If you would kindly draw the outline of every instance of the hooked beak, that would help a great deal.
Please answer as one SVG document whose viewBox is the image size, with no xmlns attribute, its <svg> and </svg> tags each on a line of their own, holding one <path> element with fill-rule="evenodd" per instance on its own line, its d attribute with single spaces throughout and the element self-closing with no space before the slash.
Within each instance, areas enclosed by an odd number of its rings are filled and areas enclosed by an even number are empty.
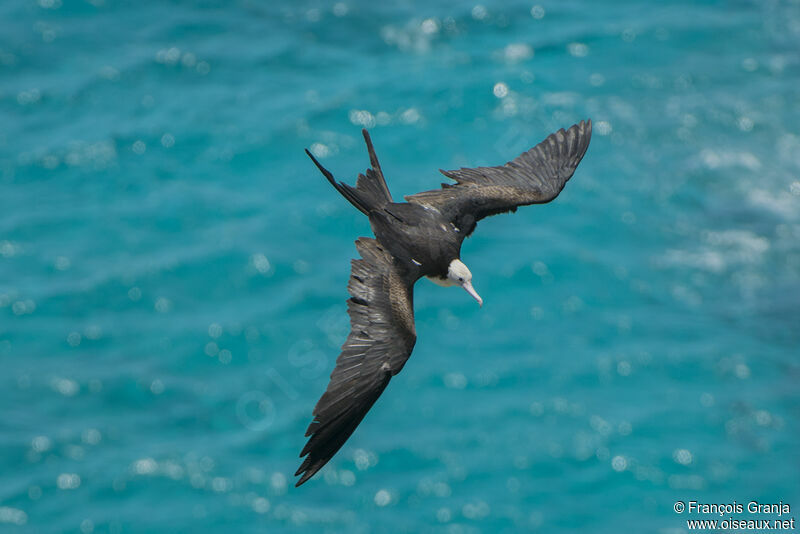
<svg viewBox="0 0 800 534">
<path fill-rule="evenodd" d="M 482 299 L 473 287 L 470 281 L 466 281 L 461 284 L 462 288 L 474 298 L 479 304 L 482 308 L 483 301 Z"/>
</svg>

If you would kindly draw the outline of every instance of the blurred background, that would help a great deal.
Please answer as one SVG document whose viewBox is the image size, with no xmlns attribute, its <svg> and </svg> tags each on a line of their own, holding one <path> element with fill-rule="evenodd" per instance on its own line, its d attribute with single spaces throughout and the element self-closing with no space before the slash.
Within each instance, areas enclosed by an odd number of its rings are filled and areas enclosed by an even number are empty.
<svg viewBox="0 0 800 534">
<path fill-rule="evenodd" d="M 408 0 L 389 6 L 358 0 L 338 2 L 15 0 L 0 4 L 0 467 L 0 528 L 5 532 L 549 532 L 684 532 L 686 516 L 673 512 L 674 501 L 788 503 L 800 510 L 800 129 L 800 2 L 771 0 L 690 2 L 490 1 L 479 3 Z M 368 221 L 333 190 L 302 152 L 308 146 L 339 179 L 352 182 L 369 164 L 359 129 L 369 128 L 394 198 L 439 186 L 438 168 L 502 164 L 557 130 L 589 116 L 595 121 L 593 142 L 577 172 L 556 202 L 483 221 L 461 252 L 487 305 L 480 309 L 467 294 L 421 281 L 415 290 L 418 348 L 349 442 L 320 474 L 301 489 L 292 488 L 304 432 L 348 330 L 345 299 L 354 239 L 369 234 Z"/>
</svg>

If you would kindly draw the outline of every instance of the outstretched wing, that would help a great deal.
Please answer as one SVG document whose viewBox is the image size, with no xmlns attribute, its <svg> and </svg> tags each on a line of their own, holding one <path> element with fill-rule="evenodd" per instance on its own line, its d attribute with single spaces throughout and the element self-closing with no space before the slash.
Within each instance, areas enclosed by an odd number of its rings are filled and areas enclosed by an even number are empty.
<svg viewBox="0 0 800 534">
<path fill-rule="evenodd" d="M 392 376 L 400 372 L 412 351 L 416 340 L 413 313 L 413 284 L 416 280 L 403 276 L 394 268 L 391 255 L 380 246 L 375 239 L 361 238 L 355 243 L 362 258 L 353 260 L 349 286 L 348 312 L 351 320 L 351 331 L 338 358 L 326 391 L 318 402 L 313 412 L 314 418 L 305 434 L 309 439 L 300 456 L 306 456 L 295 476 L 303 474 L 296 485 L 301 485 L 323 467 L 343 445 L 384 390 Z"/>
<path fill-rule="evenodd" d="M 441 172 L 446 176 L 455 180 L 457 184 L 442 184 L 442 189 L 427 191 L 404 197 L 407 201 L 435 208 L 468 235 L 473 231 L 477 221 L 488 216 L 515 210 L 520 206 L 551 201 L 558 195 L 574 172 L 587 150 L 591 136 L 591 119 L 574 125 L 567 130 L 562 129 L 552 134 L 539 144 L 503 166 L 470 168 Z"/>
</svg>

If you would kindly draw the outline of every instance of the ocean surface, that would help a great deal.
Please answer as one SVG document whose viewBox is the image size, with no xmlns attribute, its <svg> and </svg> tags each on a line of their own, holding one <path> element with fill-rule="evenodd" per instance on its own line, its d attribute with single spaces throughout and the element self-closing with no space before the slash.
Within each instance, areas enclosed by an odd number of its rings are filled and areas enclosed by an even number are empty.
<svg viewBox="0 0 800 534">
<path fill-rule="evenodd" d="M 0 531 L 12 533 L 443 532 L 686 532 L 686 518 L 774 519 L 774 515 L 675 513 L 675 501 L 789 503 L 794 518 L 800 511 L 800 2 L 770 0 L 632 2 L 621 1 L 367 2 L 12 0 L 0 4 Z M 418 348 L 341 452 L 309 484 L 293 488 L 305 431 L 348 330 L 346 285 L 356 237 L 371 234 L 366 219 L 332 189 L 302 151 L 308 146 L 339 179 L 352 182 L 369 164 L 359 129 L 369 128 L 394 198 L 440 185 L 439 168 L 501 164 L 563 127 L 591 116 L 595 132 L 586 157 L 557 201 L 482 221 L 461 252 L 486 303 L 481 309 L 465 292 L 419 281 L 415 294 Z"/>
</svg>

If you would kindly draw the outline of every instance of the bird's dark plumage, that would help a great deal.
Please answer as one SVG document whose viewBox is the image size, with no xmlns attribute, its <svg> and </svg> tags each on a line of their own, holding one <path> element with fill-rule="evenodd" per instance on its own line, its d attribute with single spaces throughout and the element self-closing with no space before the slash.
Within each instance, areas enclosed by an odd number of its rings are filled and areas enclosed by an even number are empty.
<svg viewBox="0 0 800 534">
<path fill-rule="evenodd" d="M 366 170 L 364 174 L 359 174 L 355 188 L 342 182 L 337 182 L 329 171 L 323 167 L 307 148 L 306 153 L 322 173 L 334 187 L 339 192 L 358 209 L 368 216 L 373 210 L 393 201 L 387 186 L 370 137 L 366 129 L 362 131 L 367 146 L 371 163 L 371 168 Z"/>
<path fill-rule="evenodd" d="M 344 444 L 386 387 L 392 376 L 400 372 L 412 352 L 416 339 L 413 310 L 413 286 L 421 276 L 447 281 L 452 263 L 459 259 L 462 240 L 471 234 L 480 219 L 525 205 L 549 202 L 559 194 L 586 152 L 591 136 L 591 120 L 558 131 L 533 148 L 503 166 L 470 168 L 442 172 L 457 184 L 442 184 L 442 188 L 406 196 L 407 203 L 394 204 L 368 133 L 363 130 L 372 168 L 359 175 L 355 187 L 337 181 L 307 149 L 307 154 L 332 185 L 358 209 L 368 216 L 376 239 L 362 237 L 355 242 L 362 259 L 352 260 L 348 307 L 351 323 L 351 331 L 338 358 L 327 389 L 314 408 L 313 419 L 305 435 L 310 438 L 299 456 L 306 457 L 295 474 L 300 476 L 297 487 L 305 482 L 323 467 Z M 470 293 L 480 300 L 468 280 Z"/>
<path fill-rule="evenodd" d="M 435 208 L 456 225 L 465 229 L 467 237 L 474 229 L 475 223 L 484 217 L 515 210 L 520 206 L 551 201 L 558 195 L 574 172 L 587 150 L 591 135 L 591 120 L 587 120 L 552 134 L 539 144 L 503 166 L 470 168 L 439 172 L 456 181 L 455 185 L 443 183 L 441 189 L 422 192 L 404 197 L 408 202 L 420 204 Z"/>
<path fill-rule="evenodd" d="M 328 462 L 348 438 L 383 391 L 392 376 L 400 371 L 411 353 L 416 340 L 413 314 L 412 293 L 413 282 L 395 269 L 391 255 L 373 239 L 362 237 L 355 243 L 362 259 L 352 260 L 352 270 L 348 289 L 351 296 L 348 302 L 348 311 L 351 321 L 351 331 L 338 358 L 327 389 L 313 410 L 314 419 L 307 430 L 306 436 L 311 436 L 300 456 L 307 456 L 295 475 L 302 475 L 296 485 L 302 484 Z"/>
</svg>

